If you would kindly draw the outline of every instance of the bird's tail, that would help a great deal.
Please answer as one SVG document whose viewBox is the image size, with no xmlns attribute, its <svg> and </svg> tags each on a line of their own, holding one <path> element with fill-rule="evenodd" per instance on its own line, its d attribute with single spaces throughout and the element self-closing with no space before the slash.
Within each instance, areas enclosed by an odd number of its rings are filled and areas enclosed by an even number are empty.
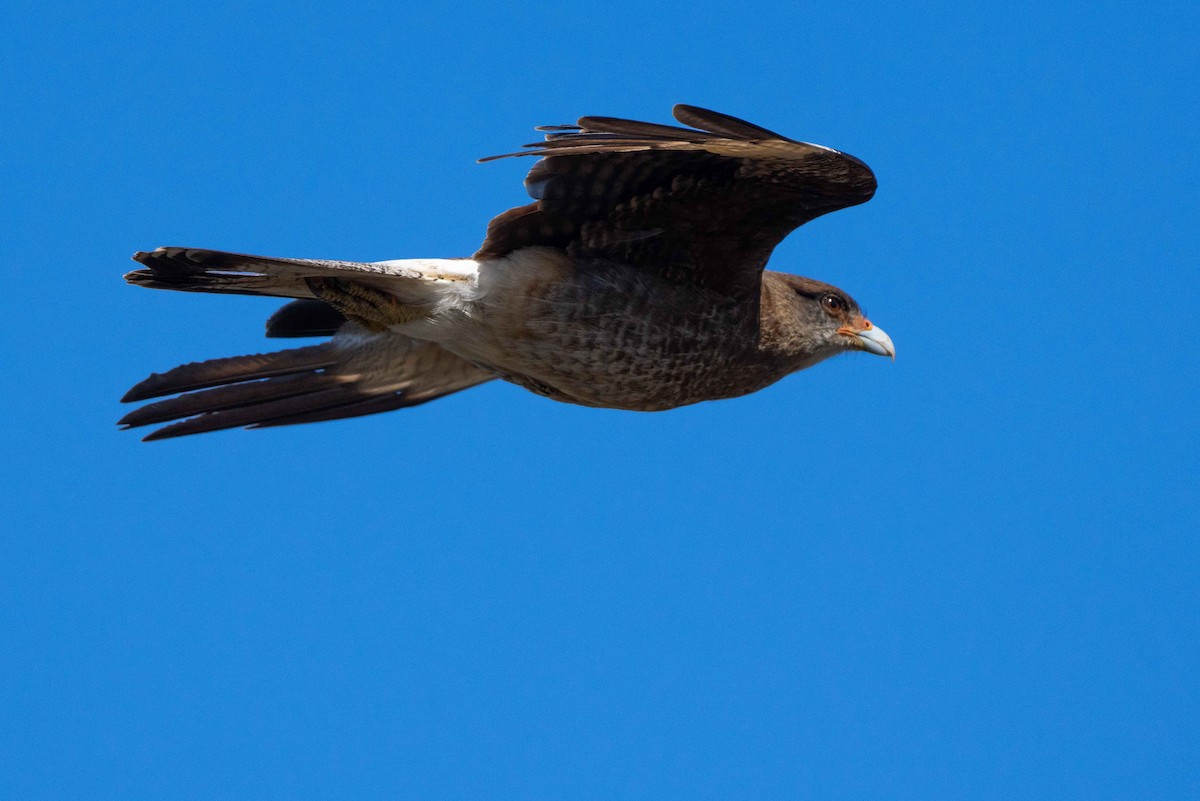
<svg viewBox="0 0 1200 801">
<path fill-rule="evenodd" d="M 321 300 L 345 317 L 376 331 L 423 317 L 444 301 L 461 297 L 474 273 L 476 262 L 469 259 L 412 259 L 370 263 L 363 262 L 267 257 L 196 248 L 162 247 L 150 252 L 138 252 L 132 257 L 144 266 L 125 275 L 128 283 L 149 288 L 197 292 L 258 295 Z"/>
<path fill-rule="evenodd" d="M 371 332 L 353 323 L 346 323 L 330 343 L 258 355 L 238 356 L 182 365 L 162 374 L 154 374 L 131 388 L 121 400 L 131 402 L 176 396 L 142 405 L 119 421 L 124 428 L 169 423 L 143 438 L 152 440 L 238 427 L 267 427 L 353 417 L 417 405 L 490 380 L 494 375 L 470 364 L 433 343 L 416 340 L 393 332 Z"/>
</svg>

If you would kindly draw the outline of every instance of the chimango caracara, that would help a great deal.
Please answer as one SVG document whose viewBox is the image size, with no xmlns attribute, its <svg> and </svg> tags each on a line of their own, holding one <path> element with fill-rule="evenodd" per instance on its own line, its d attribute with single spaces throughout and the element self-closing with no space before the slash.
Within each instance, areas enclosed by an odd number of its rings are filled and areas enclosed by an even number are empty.
<svg viewBox="0 0 1200 801">
<path fill-rule="evenodd" d="M 540 155 L 524 182 L 533 201 L 492 219 L 482 246 L 471 258 L 397 260 L 371 263 L 262 257 L 171 246 L 133 256 L 144 267 L 125 276 L 130 283 L 151 288 L 291 297 L 266 323 L 267 337 L 328 337 L 309 347 L 193 363 L 151 376 L 128 391 L 125 402 L 172 396 L 140 407 L 123 418 L 124 427 L 169 423 L 145 438 L 157 439 L 242 426 L 277 426 L 370 414 L 416 405 L 498 378 L 553 399 L 588 406 L 651 411 L 752 393 L 835 354 L 854 350 L 894 357 L 894 345 L 845 292 L 817 280 L 763 270 L 773 249 L 791 230 L 823 214 L 867 201 L 877 189 L 874 175 L 863 162 L 833 149 L 792 140 L 736 118 L 681 104 L 673 114 L 686 128 L 603 117 L 583 117 L 576 126 L 549 126 L 545 140 L 516 155 Z"/>
</svg>

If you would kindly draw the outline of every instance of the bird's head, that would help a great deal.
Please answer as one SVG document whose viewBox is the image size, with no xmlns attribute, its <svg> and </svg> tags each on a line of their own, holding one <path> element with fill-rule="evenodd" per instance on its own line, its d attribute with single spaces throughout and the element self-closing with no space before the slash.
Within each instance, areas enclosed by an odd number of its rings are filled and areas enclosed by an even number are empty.
<svg viewBox="0 0 1200 801">
<path fill-rule="evenodd" d="M 770 273 L 778 278 L 768 290 L 763 300 L 775 310 L 774 316 L 779 324 L 778 343 L 799 364 L 793 369 L 802 369 L 831 356 L 848 351 L 863 351 L 895 359 L 895 348 L 889 336 L 865 317 L 858 304 L 845 292 L 829 284 L 798 276 L 781 273 Z M 768 282 L 764 280 L 765 290 Z"/>
</svg>

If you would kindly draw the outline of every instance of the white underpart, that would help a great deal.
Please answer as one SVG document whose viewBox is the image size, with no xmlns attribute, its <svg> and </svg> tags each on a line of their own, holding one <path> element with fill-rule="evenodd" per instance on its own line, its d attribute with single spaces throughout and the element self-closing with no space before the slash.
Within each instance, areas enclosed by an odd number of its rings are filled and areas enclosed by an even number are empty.
<svg viewBox="0 0 1200 801">
<path fill-rule="evenodd" d="M 537 294 L 538 287 L 555 284 L 568 278 L 572 269 L 570 260 L 559 250 L 543 247 L 523 248 L 498 259 L 478 261 L 471 259 L 409 259 L 378 263 L 397 276 L 419 274 L 420 280 L 391 280 L 379 286 L 393 293 L 403 301 L 422 305 L 428 311 L 417 319 L 393 326 L 392 330 L 415 339 L 431 341 L 474 363 L 492 364 L 496 345 L 492 327 L 524 317 L 531 295 Z"/>
<path fill-rule="evenodd" d="M 478 296 L 478 272 L 480 263 L 473 259 L 456 259 L 422 258 L 418 259 L 403 259 L 374 262 L 373 265 L 384 268 L 388 275 L 396 278 L 375 284 L 380 288 L 391 292 L 404 302 L 431 307 L 434 316 L 450 308 L 461 307 L 464 303 Z"/>
<path fill-rule="evenodd" d="M 405 259 L 374 262 L 398 277 L 420 277 L 420 289 L 406 282 L 403 290 L 395 281 L 384 285 L 403 298 L 411 292 L 424 295 L 426 300 L 433 308 L 430 317 L 435 318 L 452 311 L 469 311 L 471 305 L 479 302 L 502 303 L 505 298 L 521 297 L 530 285 L 562 280 L 570 269 L 570 261 L 558 250 L 542 247 L 529 247 L 518 250 L 499 259 L 483 261 L 472 259 Z"/>
<path fill-rule="evenodd" d="M 401 275 L 411 271 L 419 273 L 431 279 L 454 281 L 471 280 L 478 270 L 478 262 L 472 259 L 455 259 L 425 258 L 423 259 L 402 259 L 374 262 L 375 265 L 386 268 L 388 272 L 394 272 Z"/>
</svg>

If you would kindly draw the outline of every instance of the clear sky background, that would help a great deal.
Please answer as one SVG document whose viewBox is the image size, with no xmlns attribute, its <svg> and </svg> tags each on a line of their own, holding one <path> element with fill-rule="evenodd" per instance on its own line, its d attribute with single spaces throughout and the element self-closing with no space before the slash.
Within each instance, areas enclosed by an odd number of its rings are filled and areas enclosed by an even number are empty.
<svg viewBox="0 0 1200 801">
<path fill-rule="evenodd" d="M 17 3 L 3 6 L 0 258 L 4 259 L 0 579 L 0 794 L 4 799 L 1179 799 L 1200 797 L 1200 436 L 1197 423 L 1200 130 L 1200 15 L 1194 3 L 606 3 L 466 4 Z M 772 266 L 830 281 L 850 292 L 897 342 L 898 360 L 846 355 L 746 398 L 651 415 L 572 408 L 497 382 L 417 409 L 345 422 L 144 443 L 116 429 L 120 394 L 138 379 L 182 362 L 274 348 L 260 334 L 273 300 L 145 291 L 122 283 L 131 252 L 170 243 L 276 255 L 368 260 L 471 254 L 491 216 L 523 201 L 524 162 L 472 163 L 532 139 L 531 126 L 600 113 L 666 122 L 675 101 L 712 107 L 864 158 L 880 177 L 874 201 L 811 223 L 777 249 Z"/>
</svg>

